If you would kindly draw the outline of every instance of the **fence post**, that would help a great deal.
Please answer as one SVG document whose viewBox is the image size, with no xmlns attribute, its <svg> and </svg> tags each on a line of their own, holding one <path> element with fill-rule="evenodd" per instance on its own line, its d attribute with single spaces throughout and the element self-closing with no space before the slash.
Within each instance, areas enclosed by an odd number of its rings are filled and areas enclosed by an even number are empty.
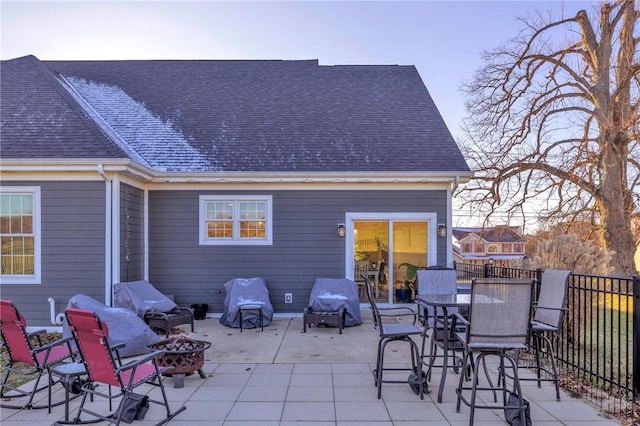
<svg viewBox="0 0 640 426">
<path fill-rule="evenodd" d="M 542 268 L 537 268 L 535 271 L 535 281 L 536 279 L 535 288 L 535 300 L 538 300 L 542 283 L 542 276 L 543 272 Z"/>
<path fill-rule="evenodd" d="M 632 379 L 633 383 L 633 391 L 634 401 L 640 394 L 640 280 L 638 275 L 633 275 L 633 316 L 632 323 L 633 331 L 632 335 L 633 355 L 633 375 Z"/>
</svg>

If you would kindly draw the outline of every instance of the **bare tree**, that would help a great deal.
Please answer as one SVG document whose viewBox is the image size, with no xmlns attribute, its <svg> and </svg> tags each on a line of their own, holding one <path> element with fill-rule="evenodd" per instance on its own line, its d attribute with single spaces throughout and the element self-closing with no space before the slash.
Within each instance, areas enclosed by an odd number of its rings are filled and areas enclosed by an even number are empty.
<svg viewBox="0 0 640 426">
<path fill-rule="evenodd" d="M 538 14 L 535 19 L 522 19 L 526 29 L 507 44 L 484 54 L 485 64 L 463 88 L 467 101 L 468 117 L 465 121 L 466 139 L 461 143 L 477 176 L 460 191 L 465 204 L 473 203 L 482 206 L 487 214 L 498 211 L 521 215 L 533 205 L 542 221 L 589 220 L 598 231 L 601 246 L 615 253 L 612 262 L 616 274 L 635 274 L 634 253 L 640 235 L 632 236 L 632 217 L 639 216 L 640 186 L 639 107 L 640 75 L 639 32 L 640 11 L 635 0 L 619 0 L 600 4 L 589 14 L 583 10 L 574 17 L 554 20 Z"/>
</svg>

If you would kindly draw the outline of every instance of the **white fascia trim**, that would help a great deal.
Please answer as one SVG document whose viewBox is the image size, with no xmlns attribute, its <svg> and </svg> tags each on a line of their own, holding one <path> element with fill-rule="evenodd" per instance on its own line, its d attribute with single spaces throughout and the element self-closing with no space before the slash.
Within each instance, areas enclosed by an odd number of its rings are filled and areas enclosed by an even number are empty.
<svg viewBox="0 0 640 426">
<path fill-rule="evenodd" d="M 47 175 L 54 176 L 58 179 L 67 179 L 71 180 L 77 178 L 76 174 L 91 174 L 96 178 L 96 168 L 101 165 L 105 173 L 125 173 L 135 177 L 142 181 L 147 181 L 151 180 L 154 174 L 153 170 L 147 168 L 127 159 L 98 158 L 84 159 L 48 159 L 0 159 L 0 174 L 4 177 L 8 176 L 12 178 L 17 177 L 21 174 L 30 174 L 32 179 L 34 174 L 45 176 Z"/>
<path fill-rule="evenodd" d="M 444 183 L 467 182 L 474 175 L 470 172 L 466 173 L 452 172 L 321 172 L 220 172 L 169 173 L 162 172 L 155 175 L 153 179 L 153 183 L 246 183 L 250 184 L 269 183 L 299 183 L 303 184 L 320 183 L 330 183 L 334 184 L 345 183 L 387 183 L 391 184 L 404 183 Z"/>
<path fill-rule="evenodd" d="M 169 183 L 174 184 L 296 184 L 349 184 L 353 183 L 378 184 L 439 184 L 456 185 L 468 182 L 473 176 L 473 172 L 318 172 L 158 172 L 127 159 L 115 159 L 94 158 L 90 159 L 0 159 L 0 173 L 21 172 L 37 173 L 56 172 L 74 173 L 91 172 L 95 174 L 96 166 L 102 163 L 105 172 L 122 173 L 127 173 L 142 181 L 157 184 Z"/>
</svg>

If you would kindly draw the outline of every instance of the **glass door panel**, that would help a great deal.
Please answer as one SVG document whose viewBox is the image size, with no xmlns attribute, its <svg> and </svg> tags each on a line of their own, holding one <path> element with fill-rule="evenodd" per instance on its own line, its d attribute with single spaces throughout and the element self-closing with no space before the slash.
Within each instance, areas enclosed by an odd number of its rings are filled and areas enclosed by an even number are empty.
<svg viewBox="0 0 640 426">
<path fill-rule="evenodd" d="M 428 242 L 428 223 L 424 221 L 415 222 L 407 221 L 392 221 L 392 237 L 391 262 L 393 273 L 393 292 L 390 296 L 392 297 L 393 303 L 407 303 L 412 302 L 415 295 L 416 279 L 417 270 L 427 266 Z"/>
<path fill-rule="evenodd" d="M 366 295 L 364 292 L 364 282 L 361 278 L 361 274 L 366 274 L 373 285 L 375 298 L 386 303 L 388 300 L 388 288 L 387 283 L 388 271 L 389 221 L 356 221 L 354 224 L 354 278 L 360 289 L 360 296 L 361 302 L 366 302 Z"/>
</svg>

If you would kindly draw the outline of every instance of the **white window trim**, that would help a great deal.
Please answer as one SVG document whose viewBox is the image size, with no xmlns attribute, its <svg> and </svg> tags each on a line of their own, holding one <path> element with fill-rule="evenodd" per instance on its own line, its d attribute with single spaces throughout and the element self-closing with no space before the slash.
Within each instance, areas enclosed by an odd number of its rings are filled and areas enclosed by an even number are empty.
<svg viewBox="0 0 640 426">
<path fill-rule="evenodd" d="M 0 284 L 41 284 L 41 192 L 40 187 L 28 186 L 0 186 L 0 193 L 5 194 L 17 194 L 32 195 L 33 199 L 33 222 L 34 244 L 34 275 L 0 275 Z"/>
<path fill-rule="evenodd" d="M 272 245 L 272 228 L 273 224 L 272 203 L 272 195 L 233 195 L 200 195 L 199 200 L 199 245 L 220 245 L 224 246 L 231 245 Z M 207 237 L 206 216 L 206 202 L 211 201 L 220 201 L 220 200 L 237 202 L 242 201 L 262 201 L 266 202 L 266 213 L 265 230 L 266 234 L 264 239 L 240 239 L 236 237 L 233 239 L 211 239 Z M 237 231 L 237 221 L 234 219 L 234 236 Z"/>
</svg>

